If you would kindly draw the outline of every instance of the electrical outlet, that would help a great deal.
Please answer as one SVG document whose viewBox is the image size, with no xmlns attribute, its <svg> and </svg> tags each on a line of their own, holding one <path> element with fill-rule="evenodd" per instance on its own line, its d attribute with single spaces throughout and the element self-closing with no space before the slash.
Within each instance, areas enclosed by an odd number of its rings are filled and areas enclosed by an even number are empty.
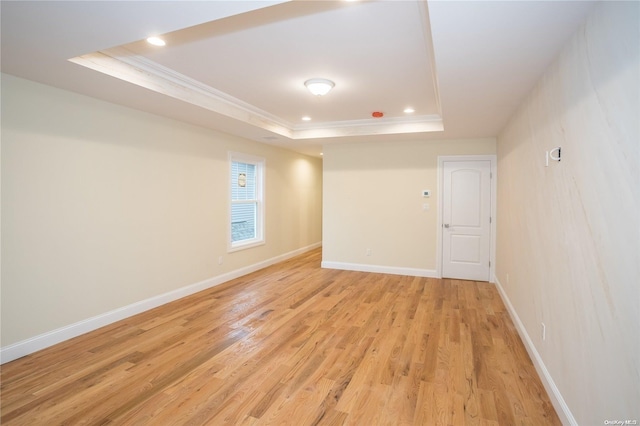
<svg viewBox="0 0 640 426">
<path fill-rule="evenodd" d="M 367 248 L 366 251 L 366 256 L 371 256 L 372 252 L 370 248 Z"/>
<path fill-rule="evenodd" d="M 544 323 L 542 321 L 541 326 L 541 333 L 542 341 L 545 341 L 546 339 L 546 327 Z"/>
<path fill-rule="evenodd" d="M 220 265 L 223 264 L 223 256 L 219 256 L 218 260 L 218 264 Z"/>
</svg>

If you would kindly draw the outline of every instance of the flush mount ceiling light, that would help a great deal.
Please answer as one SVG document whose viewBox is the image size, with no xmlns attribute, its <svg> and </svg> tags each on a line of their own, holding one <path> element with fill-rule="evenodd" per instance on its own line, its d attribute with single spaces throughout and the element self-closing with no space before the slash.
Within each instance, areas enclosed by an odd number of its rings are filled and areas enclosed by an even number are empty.
<svg viewBox="0 0 640 426">
<path fill-rule="evenodd" d="M 335 83 L 329 80 L 320 78 L 313 78 L 313 79 L 306 80 L 304 84 L 311 93 L 318 96 L 326 95 L 335 85 Z"/>
<path fill-rule="evenodd" d="M 162 39 L 159 37 L 153 36 L 148 38 L 147 37 L 147 42 L 155 46 L 165 46 L 166 44 L 166 42 Z"/>
</svg>

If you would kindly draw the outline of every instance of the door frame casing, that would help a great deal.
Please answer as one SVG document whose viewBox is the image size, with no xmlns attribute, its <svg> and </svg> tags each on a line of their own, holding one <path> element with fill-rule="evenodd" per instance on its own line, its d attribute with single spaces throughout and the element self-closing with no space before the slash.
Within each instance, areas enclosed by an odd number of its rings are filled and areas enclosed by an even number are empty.
<svg viewBox="0 0 640 426">
<path fill-rule="evenodd" d="M 491 211 L 490 238 L 490 257 L 489 280 L 492 284 L 495 282 L 496 235 L 496 219 L 497 205 L 496 201 L 497 189 L 497 156 L 493 154 L 491 155 L 464 155 L 438 156 L 437 182 L 438 188 L 437 198 L 438 206 L 437 212 L 436 265 L 436 273 L 439 278 L 442 278 L 443 266 L 442 268 L 443 255 L 442 251 L 443 245 L 443 227 L 444 171 L 444 162 L 451 161 L 490 161 L 490 170 L 491 174 L 490 185 L 490 207 Z"/>
</svg>

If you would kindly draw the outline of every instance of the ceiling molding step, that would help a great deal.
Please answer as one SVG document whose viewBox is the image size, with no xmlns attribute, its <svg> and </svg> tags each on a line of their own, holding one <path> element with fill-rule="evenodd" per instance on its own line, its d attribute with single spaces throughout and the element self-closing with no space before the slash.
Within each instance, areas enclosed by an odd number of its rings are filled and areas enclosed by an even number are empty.
<svg viewBox="0 0 640 426">
<path fill-rule="evenodd" d="M 107 51 L 95 52 L 70 59 L 69 61 L 148 89 L 189 103 L 268 131 L 290 139 L 304 139 L 387 134 L 415 133 L 443 131 L 442 118 L 438 115 L 355 120 L 322 123 L 311 125 L 294 125 L 247 103 L 216 89 L 122 48 L 114 48 Z"/>
<path fill-rule="evenodd" d="M 95 52 L 69 59 L 70 62 L 77 64 L 165 95 L 204 108 L 208 110 L 252 125 L 288 138 L 292 138 L 292 125 L 285 121 L 238 99 L 154 62 L 141 57 L 123 49 L 112 49 L 108 51 Z"/>
<path fill-rule="evenodd" d="M 442 123 L 442 118 L 438 115 L 420 115 L 416 116 L 379 118 L 371 118 L 355 120 L 347 120 L 341 121 L 325 122 L 318 124 L 299 124 L 293 127 L 293 131 L 303 131 L 315 129 L 321 130 L 351 127 L 376 127 L 392 125 L 426 123 L 433 124 Z"/>
<path fill-rule="evenodd" d="M 294 131 L 293 139 L 329 138 L 351 136 L 365 136 L 389 134 L 398 134 L 419 133 L 438 132 L 444 130 L 443 122 L 438 116 L 425 116 L 412 119 L 395 118 L 384 120 L 376 119 L 360 120 L 356 120 L 341 122 L 334 122 L 332 126 L 325 126 L 305 129 L 297 127 Z"/>
<path fill-rule="evenodd" d="M 430 20 L 428 4 L 426 0 L 418 1 L 418 8 L 420 12 L 421 22 L 421 27 L 423 31 L 423 35 L 425 42 L 426 54 L 428 58 L 429 68 L 430 66 L 431 83 L 433 86 L 434 96 L 434 100 L 436 104 L 436 109 L 439 115 L 442 116 L 441 100 L 440 96 L 438 79 L 431 26 L 431 20 Z"/>
</svg>

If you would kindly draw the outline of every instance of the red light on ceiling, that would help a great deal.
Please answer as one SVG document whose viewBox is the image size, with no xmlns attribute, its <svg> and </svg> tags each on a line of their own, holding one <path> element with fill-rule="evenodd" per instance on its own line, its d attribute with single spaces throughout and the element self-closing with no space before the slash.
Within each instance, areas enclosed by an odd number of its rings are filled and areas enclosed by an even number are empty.
<svg viewBox="0 0 640 426">
<path fill-rule="evenodd" d="M 376 111 L 372 113 L 372 117 L 376 118 L 380 118 L 384 116 L 383 112 Z"/>
</svg>

